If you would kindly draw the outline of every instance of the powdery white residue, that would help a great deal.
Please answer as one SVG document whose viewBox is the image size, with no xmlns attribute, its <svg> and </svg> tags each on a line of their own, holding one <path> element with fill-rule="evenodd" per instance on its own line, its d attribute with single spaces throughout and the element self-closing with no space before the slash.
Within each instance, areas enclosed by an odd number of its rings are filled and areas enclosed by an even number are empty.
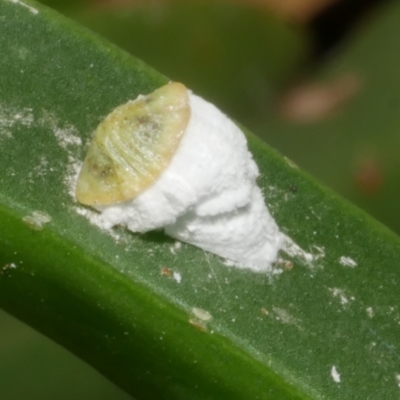
<svg viewBox="0 0 400 400">
<path fill-rule="evenodd" d="M 343 289 L 337 288 L 331 288 L 328 290 L 330 290 L 334 297 L 338 298 L 343 306 L 346 306 L 350 304 L 350 302 L 354 301 L 356 297 L 352 296 L 348 296 Z"/>
<path fill-rule="evenodd" d="M 313 261 L 315 261 L 325 257 L 325 251 L 324 247 L 316 245 L 315 245 L 311 246 L 311 247 L 313 251 L 312 253 L 313 255 Z"/>
<path fill-rule="evenodd" d="M 28 215 L 23 218 L 23 222 L 27 224 L 31 229 L 36 230 L 38 231 L 43 229 L 43 226 L 51 221 L 51 216 L 48 214 L 44 212 L 40 211 L 33 211 L 32 213 Z"/>
<path fill-rule="evenodd" d="M 356 263 L 353 259 L 349 258 L 351 257 L 341 256 L 339 261 L 341 265 L 351 267 L 353 268 L 357 266 L 357 261 Z"/>
<path fill-rule="evenodd" d="M 7 274 L 8 271 L 12 269 L 16 269 L 17 267 L 18 266 L 14 263 L 7 263 L 9 264 L 5 264 L 2 268 L 1 267 L 0 274 L 3 275 Z"/>
<path fill-rule="evenodd" d="M 270 270 L 271 275 L 279 275 L 283 273 L 284 271 L 283 269 L 278 267 L 279 268 L 275 268 L 271 267 Z"/>
<path fill-rule="evenodd" d="M 11 2 L 15 4 L 18 4 L 28 9 L 31 13 L 36 15 L 37 13 L 38 15 L 39 11 L 31 6 L 28 5 L 19 0 L 8 0 Z"/>
<path fill-rule="evenodd" d="M 272 307 L 272 311 L 274 312 L 276 319 L 285 324 L 292 325 L 294 325 L 302 330 L 299 319 L 295 317 L 290 313 L 286 310 L 278 307 Z"/>
<path fill-rule="evenodd" d="M 284 189 L 281 188 L 276 186 L 270 185 L 268 187 L 264 189 L 263 194 L 264 194 L 268 193 L 268 201 L 267 205 L 270 209 L 274 209 L 277 205 L 278 204 L 289 201 L 293 196 L 293 192 L 288 192 L 286 188 Z"/>
<path fill-rule="evenodd" d="M 54 134 L 58 141 L 59 145 L 65 149 L 72 145 L 73 146 L 78 146 L 82 145 L 82 141 L 80 137 L 76 135 L 76 128 L 74 127 L 68 127 L 70 128 L 66 128 L 54 129 Z"/>
<path fill-rule="evenodd" d="M 16 127 L 26 127 L 30 128 L 34 126 L 51 130 L 58 142 L 59 146 L 67 150 L 81 146 L 82 142 L 77 130 L 73 125 L 63 123 L 53 114 L 45 110 L 41 111 L 42 115 L 39 119 L 35 119 L 32 108 L 27 107 L 23 108 L 17 108 L 2 104 L 0 104 L 0 135 L 8 137 L 12 137 L 11 130 Z"/>
<path fill-rule="evenodd" d="M 38 122 L 42 126 L 48 129 L 50 129 L 58 144 L 67 154 L 66 174 L 64 176 L 64 182 L 67 188 L 69 194 L 75 201 L 75 190 L 76 182 L 82 163 L 75 155 L 76 149 L 82 147 L 82 141 L 79 135 L 78 129 L 73 125 L 63 122 L 54 114 L 46 110 L 44 110 L 41 117 Z"/>
<path fill-rule="evenodd" d="M 332 366 L 331 371 L 331 376 L 334 381 L 334 382 L 339 383 L 341 382 L 341 378 L 339 372 L 337 370 L 336 366 Z"/>
<path fill-rule="evenodd" d="M 210 321 L 212 319 L 212 315 L 207 311 L 203 309 L 194 307 L 191 311 L 192 311 L 193 315 L 200 320 L 206 322 Z"/>
<path fill-rule="evenodd" d="M 32 108 L 14 108 L 0 103 L 0 136 L 3 136 L 7 138 L 12 138 L 12 134 L 11 130 L 16 127 L 31 127 L 34 121 L 33 110 Z"/>
<path fill-rule="evenodd" d="M 366 312 L 369 318 L 373 318 L 374 316 L 374 311 L 372 307 L 367 307 L 366 310 Z"/>
<path fill-rule="evenodd" d="M 286 157 L 284 157 L 284 158 L 286 162 L 291 168 L 298 169 L 298 168 L 297 164 L 292 161 L 292 160 Z"/>
<path fill-rule="evenodd" d="M 67 170 L 66 173 L 64 177 L 64 184 L 66 185 L 69 195 L 74 199 L 72 200 L 76 201 L 75 193 L 76 183 L 80 170 L 82 166 L 82 161 L 76 159 L 71 155 L 69 155 L 68 160 Z M 97 226 L 102 228 L 103 229 L 105 228 L 101 226 L 98 222 Z M 97 215 L 99 214 L 95 213 L 93 213 Z"/>
<path fill-rule="evenodd" d="M 182 277 L 180 273 L 178 272 L 173 272 L 173 278 L 177 283 L 181 283 L 182 279 Z"/>
<path fill-rule="evenodd" d="M 182 243 L 177 241 L 178 242 L 176 242 L 171 246 L 170 247 L 170 251 L 173 255 L 177 254 L 175 253 L 180 250 L 182 245 Z"/>
<path fill-rule="evenodd" d="M 39 162 L 33 169 L 29 174 L 29 176 L 30 178 L 35 177 L 44 177 L 47 173 L 49 169 L 49 162 L 47 158 L 43 155 L 42 157 L 41 155 Z"/>
<path fill-rule="evenodd" d="M 232 261 L 238 268 L 248 268 L 254 271 L 270 271 L 284 240 L 273 218 L 266 207 L 263 196 L 256 182 L 259 173 L 258 168 L 247 148 L 247 143 L 243 132 L 214 106 L 197 96 L 189 94 L 191 117 L 178 149 L 171 162 L 154 184 L 131 201 L 98 208 L 101 213 L 102 224 L 106 229 L 116 225 L 122 225 L 134 232 L 145 232 L 163 227 L 167 235 L 181 241 L 189 243 Z"/>
<path fill-rule="evenodd" d="M 396 374 L 395 376 L 396 382 L 398 387 L 400 388 L 400 374 Z"/>
<path fill-rule="evenodd" d="M 44 110 L 42 116 L 39 120 L 39 124 L 44 127 L 46 127 L 52 131 L 60 147 L 66 150 L 71 150 L 82 145 L 82 141 L 80 137 L 79 138 L 79 133 L 76 127 L 70 124 L 61 121 L 57 116 L 52 113 L 48 111 Z"/>
<path fill-rule="evenodd" d="M 65 166 L 66 172 L 63 179 L 64 183 L 69 195 L 71 196 L 74 201 L 76 201 L 75 192 L 76 182 L 82 165 L 82 161 L 73 155 L 74 152 L 71 146 L 67 149 L 61 143 L 66 143 L 63 141 L 59 144 L 67 151 L 67 162 Z M 71 145 L 74 142 L 70 142 Z M 99 226 L 99 224 L 96 225 Z"/>
<path fill-rule="evenodd" d="M 33 109 L 28 107 L 24 108 L 19 108 L 6 105 L 0 103 L 0 140 L 3 138 L 12 139 L 12 130 L 20 127 L 29 128 L 38 128 L 44 130 L 50 130 L 56 139 L 59 146 L 67 152 L 68 158 L 64 180 L 72 197 L 75 197 L 75 188 L 77 175 L 81 166 L 81 162 L 74 156 L 76 149 L 82 145 L 82 141 L 78 135 L 78 131 L 74 126 L 64 123 L 56 116 L 50 112 L 45 110 L 40 110 L 40 117 L 36 118 L 33 113 Z M 53 167 L 50 163 L 46 156 L 42 155 L 29 174 L 29 179 L 41 178 L 45 177 L 48 172 L 53 171 Z"/>
<path fill-rule="evenodd" d="M 82 140 L 78 135 L 79 133 L 76 127 L 72 125 L 63 123 L 54 115 L 48 112 L 45 112 L 39 123 L 51 130 L 58 143 L 59 146 L 66 151 L 67 155 L 66 173 L 64 176 L 64 183 L 67 188 L 69 195 L 75 200 L 75 188 L 78 175 L 82 165 L 82 161 L 75 156 L 76 149 L 82 147 Z"/>
<path fill-rule="evenodd" d="M 227 259 L 226 258 L 223 262 L 224 265 L 230 267 L 236 266 L 234 265 L 236 264 L 232 261 Z"/>
<path fill-rule="evenodd" d="M 303 259 L 306 263 L 311 263 L 314 259 L 313 255 L 312 254 L 305 251 L 298 246 L 291 238 L 286 235 L 282 234 L 282 236 L 284 239 L 282 250 L 287 254 L 292 257 L 295 257 Z"/>
<path fill-rule="evenodd" d="M 189 318 L 189 322 L 193 327 L 202 332 L 207 332 L 208 330 L 207 324 L 211 321 L 212 317 L 212 316 L 208 311 L 198 308 L 195 307 L 191 309 L 191 310 L 193 317 Z M 212 330 L 211 333 L 213 333 Z"/>
<path fill-rule="evenodd" d="M 96 226 L 107 233 L 108 234 L 117 242 L 119 242 L 121 238 L 120 235 L 110 228 L 105 228 L 103 224 L 99 214 L 96 212 L 86 208 L 78 206 L 77 205 L 74 209 L 76 213 L 88 219 L 91 224 Z"/>
<path fill-rule="evenodd" d="M 57 140 L 59 146 L 67 150 L 71 150 L 82 145 L 82 141 L 80 137 L 77 128 L 72 125 L 61 122 L 57 116 L 46 110 L 41 110 L 42 117 L 35 119 L 32 108 L 27 107 L 23 108 L 19 108 L 11 107 L 0 103 L 0 135 L 11 137 L 11 129 L 18 126 L 31 128 L 32 127 L 38 127 L 42 129 L 50 129 Z"/>
<path fill-rule="evenodd" d="M 102 229 L 105 229 L 104 226 L 100 225 L 101 220 L 99 214 L 96 212 L 84 207 L 78 206 L 77 205 L 74 209 L 76 213 L 87 218 L 90 222 L 92 224 Z"/>
</svg>

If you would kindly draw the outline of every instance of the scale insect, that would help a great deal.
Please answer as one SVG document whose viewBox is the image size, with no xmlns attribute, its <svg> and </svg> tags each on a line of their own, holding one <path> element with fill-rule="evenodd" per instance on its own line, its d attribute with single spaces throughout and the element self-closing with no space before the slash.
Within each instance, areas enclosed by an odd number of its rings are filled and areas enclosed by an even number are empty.
<svg viewBox="0 0 400 400">
<path fill-rule="evenodd" d="M 172 82 L 145 96 L 141 95 L 135 100 L 131 100 L 112 111 L 97 128 L 77 180 L 76 195 L 78 202 L 98 210 L 102 226 L 109 228 L 116 225 L 121 225 L 134 232 L 143 232 L 163 228 L 166 234 L 174 238 L 191 244 L 229 260 L 235 266 L 265 272 L 276 259 L 284 239 L 266 206 L 261 191 L 257 185 L 258 168 L 248 148 L 244 134 L 235 124 L 212 104 L 197 96 L 180 83 Z"/>
</svg>

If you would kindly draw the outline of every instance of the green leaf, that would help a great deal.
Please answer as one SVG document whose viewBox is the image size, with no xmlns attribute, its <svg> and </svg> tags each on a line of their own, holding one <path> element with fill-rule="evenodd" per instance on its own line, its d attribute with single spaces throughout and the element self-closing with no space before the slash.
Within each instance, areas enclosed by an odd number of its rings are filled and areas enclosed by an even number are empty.
<svg viewBox="0 0 400 400">
<path fill-rule="evenodd" d="M 262 114 L 271 101 L 274 93 L 290 79 L 309 53 L 309 37 L 304 30 L 279 20 L 258 6 L 218 1 L 198 3 L 176 0 L 168 2 L 144 2 L 104 7 L 93 7 L 84 6 L 66 9 L 63 4 L 47 0 L 50 4 L 109 40 L 168 75 L 171 79 L 184 82 L 196 92 L 218 105 L 242 122 L 250 121 L 255 109 Z"/>
<path fill-rule="evenodd" d="M 0 399 L 5 400 L 27 399 L 32 400 L 56 399 L 61 400 L 87 400 L 91 399 L 102 400 L 128 400 L 132 397 L 112 384 L 91 367 L 58 345 L 14 318 L 8 315 L 0 309 L 0 324 L 1 328 L 0 337 Z"/>
<path fill-rule="evenodd" d="M 316 183 L 249 133 L 249 146 L 263 174 L 259 181 L 270 209 L 282 230 L 304 249 L 314 255 L 314 261 L 308 263 L 300 255 L 292 259 L 283 254 L 273 276 L 228 267 L 217 257 L 185 244 L 179 248 L 160 232 L 137 236 L 121 228 L 103 232 L 84 217 L 85 209 L 76 204 L 71 196 L 77 165 L 82 158 L 91 133 L 101 119 L 117 105 L 159 86 L 167 79 L 146 65 L 43 7 L 4 0 L 0 2 L 0 86 L 1 90 L 0 119 L 1 166 L 0 185 L 0 303 L 3 308 L 59 343 L 89 363 L 122 388 L 139 399 L 326 399 L 349 398 L 372 399 L 397 397 L 400 371 L 399 323 L 400 319 L 397 264 L 400 256 L 400 241 L 393 233 Z M 206 323 L 197 320 L 195 308 L 206 310 L 213 318 Z M 358 265 L 348 266 L 344 257 L 351 258 Z M 171 272 L 179 273 L 181 280 L 169 276 Z"/>
<path fill-rule="evenodd" d="M 400 64 L 400 5 L 396 2 L 389 4 L 366 23 L 362 24 L 345 45 L 338 49 L 312 79 L 323 86 L 350 76 L 356 81 L 359 87 L 352 96 L 339 104 L 327 118 L 306 123 L 296 123 L 278 118 L 270 112 L 253 119 L 253 126 L 258 134 L 276 148 L 289 156 L 305 169 L 368 212 L 395 231 L 400 234 L 399 186 L 400 174 L 399 141 L 400 117 L 400 104 L 399 100 L 400 86 L 399 72 Z M 331 95 L 335 96 L 335 89 Z"/>
</svg>

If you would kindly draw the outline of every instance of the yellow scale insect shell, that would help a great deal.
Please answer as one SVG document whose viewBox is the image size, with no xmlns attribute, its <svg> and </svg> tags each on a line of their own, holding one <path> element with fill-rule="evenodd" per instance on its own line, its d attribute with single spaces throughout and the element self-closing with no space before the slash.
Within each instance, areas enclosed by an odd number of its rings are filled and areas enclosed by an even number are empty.
<svg viewBox="0 0 400 400">
<path fill-rule="evenodd" d="M 177 149 L 190 117 L 190 110 L 188 92 L 185 86 L 179 83 L 172 82 L 145 96 L 139 96 L 135 101 L 129 101 L 113 110 L 97 128 L 78 178 L 76 189 L 76 199 L 83 204 L 93 206 L 100 206 L 123 202 L 134 198 L 153 183 L 162 173 L 170 163 Z"/>
</svg>

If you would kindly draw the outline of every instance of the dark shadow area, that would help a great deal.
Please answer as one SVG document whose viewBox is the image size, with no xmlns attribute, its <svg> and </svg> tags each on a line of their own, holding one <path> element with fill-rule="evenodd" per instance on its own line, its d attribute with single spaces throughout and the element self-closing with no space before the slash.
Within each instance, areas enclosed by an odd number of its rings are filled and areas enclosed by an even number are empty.
<svg viewBox="0 0 400 400">
<path fill-rule="evenodd" d="M 335 3 L 319 14 L 311 21 L 309 25 L 314 41 L 314 55 L 316 59 L 323 58 L 343 42 L 350 33 L 357 28 L 358 24 L 368 15 L 377 11 L 384 6 L 393 0 L 341 0 Z"/>
</svg>

